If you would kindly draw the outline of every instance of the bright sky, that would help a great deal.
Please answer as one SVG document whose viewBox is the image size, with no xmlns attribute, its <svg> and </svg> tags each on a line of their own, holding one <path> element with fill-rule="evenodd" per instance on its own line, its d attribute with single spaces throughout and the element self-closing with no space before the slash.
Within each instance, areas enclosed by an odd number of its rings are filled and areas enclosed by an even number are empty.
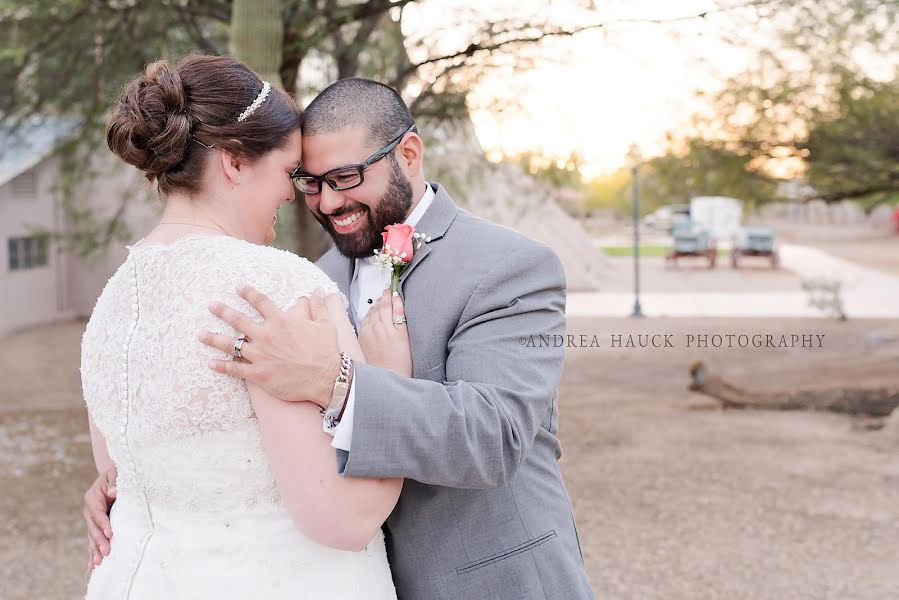
<svg viewBox="0 0 899 600">
<path fill-rule="evenodd" d="M 670 24 L 621 24 L 543 43 L 538 64 L 516 75 L 510 68 L 493 71 L 475 89 L 471 96 L 472 116 L 480 142 L 493 160 L 530 150 L 562 158 L 576 151 L 584 160 L 583 176 L 588 177 L 614 170 L 622 165 L 630 145 L 636 143 L 645 157 L 659 153 L 665 133 L 685 124 L 697 106 L 693 92 L 698 88 L 711 89 L 722 77 L 745 69 L 752 58 L 749 52 L 732 48 L 722 42 L 719 18 L 680 21 Z M 464 27 L 446 26 L 450 12 L 477 6 L 478 15 L 512 16 L 534 14 L 546 16 L 550 4 L 553 17 L 576 24 L 627 19 L 667 19 L 693 15 L 715 8 L 712 0 L 599 0 L 600 10 L 589 15 L 576 7 L 578 1 L 499 0 L 432 0 L 419 6 L 411 5 L 404 16 L 404 29 L 414 31 L 438 31 L 442 47 L 456 49 L 466 42 Z M 500 111 L 481 109 L 495 100 L 517 100 L 521 106 Z"/>
</svg>

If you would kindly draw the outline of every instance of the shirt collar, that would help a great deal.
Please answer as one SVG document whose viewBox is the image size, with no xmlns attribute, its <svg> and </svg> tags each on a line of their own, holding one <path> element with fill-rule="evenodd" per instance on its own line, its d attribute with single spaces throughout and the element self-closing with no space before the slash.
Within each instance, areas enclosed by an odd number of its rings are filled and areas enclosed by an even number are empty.
<svg viewBox="0 0 899 600">
<path fill-rule="evenodd" d="M 426 188 L 424 193 L 413 210 L 406 219 L 404 223 L 415 227 L 431 205 L 436 197 L 436 194 L 430 184 L 426 182 Z M 358 272 L 358 267 L 366 262 L 370 264 L 377 264 L 372 257 L 366 257 L 363 259 L 356 259 L 356 269 Z"/>
<path fill-rule="evenodd" d="M 426 184 L 426 188 L 425 192 L 414 209 L 407 218 L 404 223 L 415 227 L 432 203 L 436 195 L 430 184 Z"/>
</svg>

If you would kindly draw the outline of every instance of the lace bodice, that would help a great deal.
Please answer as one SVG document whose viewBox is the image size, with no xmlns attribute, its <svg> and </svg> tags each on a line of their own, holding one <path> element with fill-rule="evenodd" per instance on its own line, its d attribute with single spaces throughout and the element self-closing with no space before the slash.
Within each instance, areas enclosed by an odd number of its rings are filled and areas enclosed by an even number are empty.
<svg viewBox="0 0 899 600">
<path fill-rule="evenodd" d="M 267 461 L 244 381 L 218 374 L 207 367 L 208 359 L 227 356 L 198 342 L 198 334 L 202 329 L 234 336 L 234 330 L 208 312 L 208 303 L 217 299 L 258 319 L 258 314 L 235 293 L 239 285 L 250 284 L 267 295 L 284 310 L 318 287 L 336 293 L 336 285 L 313 264 L 290 253 L 224 236 L 193 235 L 166 245 L 136 245 L 125 262 L 111 278 L 97 302 L 82 341 L 82 381 L 85 400 L 93 420 L 104 437 L 110 456 L 118 467 L 120 494 L 132 492 L 145 496 L 148 504 L 187 510 L 217 511 L 277 502 L 277 488 Z"/>
</svg>

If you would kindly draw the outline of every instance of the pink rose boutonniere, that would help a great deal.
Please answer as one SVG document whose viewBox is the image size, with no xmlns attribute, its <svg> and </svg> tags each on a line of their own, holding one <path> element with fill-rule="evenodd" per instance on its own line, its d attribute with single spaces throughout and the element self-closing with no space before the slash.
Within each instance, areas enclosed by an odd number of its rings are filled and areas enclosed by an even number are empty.
<svg viewBox="0 0 899 600">
<path fill-rule="evenodd" d="M 430 238 L 416 231 L 413 226 L 406 224 L 393 224 L 386 227 L 382 233 L 383 247 L 374 251 L 375 258 L 382 267 L 392 270 L 392 292 L 397 293 L 399 279 L 402 273 L 413 259 L 414 252 L 425 242 L 429 242 Z"/>
</svg>

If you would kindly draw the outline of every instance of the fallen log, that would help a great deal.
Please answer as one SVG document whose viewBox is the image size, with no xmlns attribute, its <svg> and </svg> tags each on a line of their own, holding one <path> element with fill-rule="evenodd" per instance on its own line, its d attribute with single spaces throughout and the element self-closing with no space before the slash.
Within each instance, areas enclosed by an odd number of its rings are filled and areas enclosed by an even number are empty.
<svg viewBox="0 0 899 600">
<path fill-rule="evenodd" d="M 842 388 L 815 390 L 776 391 L 766 392 L 748 390 L 736 385 L 713 373 L 709 369 L 701 360 L 690 365 L 691 382 L 687 389 L 715 398 L 726 409 L 796 410 L 827 411 L 856 416 L 881 417 L 888 417 L 899 404 L 899 388 Z"/>
</svg>

